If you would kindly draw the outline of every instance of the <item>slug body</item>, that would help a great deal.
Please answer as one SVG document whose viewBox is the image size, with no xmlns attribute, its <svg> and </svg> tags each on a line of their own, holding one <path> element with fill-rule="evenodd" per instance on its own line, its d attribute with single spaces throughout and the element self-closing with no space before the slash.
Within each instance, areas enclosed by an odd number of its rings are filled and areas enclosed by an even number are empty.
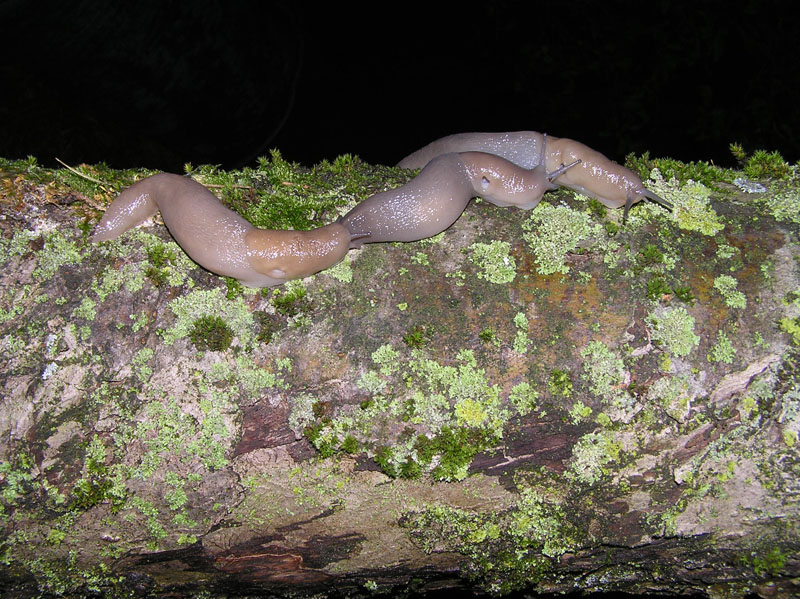
<svg viewBox="0 0 800 599">
<path fill-rule="evenodd" d="M 472 197 L 478 196 L 498 206 L 513 206 L 524 209 L 533 208 L 541 199 L 545 191 L 555 187 L 551 181 L 575 165 L 564 166 L 548 174 L 541 165 L 529 170 L 521 167 L 497 155 L 481 152 L 465 152 L 439 155 L 426 164 L 418 176 L 401 187 L 371 196 L 357 206 L 341 219 L 351 236 L 351 248 L 358 248 L 364 243 L 395 241 L 414 241 L 435 235 L 449 228 L 459 217 Z"/>
<path fill-rule="evenodd" d="M 531 131 L 520 131 L 503 133 L 463 133 L 440 138 L 401 160 L 397 165 L 406 168 L 419 168 L 440 153 L 476 151 L 496 154 L 526 169 L 534 169 L 542 164 L 549 170 L 568 165 L 577 165 L 558 177 L 556 184 L 594 198 L 611 208 L 626 207 L 626 212 L 631 205 L 643 199 L 649 199 L 671 209 L 670 204 L 644 187 L 640 178 L 631 170 L 614 162 L 602 154 L 579 142 L 566 138 L 558 138 Z"/>
<path fill-rule="evenodd" d="M 92 243 L 115 238 L 160 211 L 165 224 L 176 241 L 195 262 L 214 273 L 235 278 L 250 287 L 267 287 L 281 284 L 290 279 L 304 277 L 334 265 L 346 255 L 351 237 L 343 225 L 335 223 L 311 231 L 267 230 L 257 228 L 239 215 L 225 207 L 207 188 L 188 178 L 173 174 L 163 173 L 140 180 L 125 190 L 114 200 L 105 213 L 91 238 Z"/>
<path fill-rule="evenodd" d="M 360 247 L 362 243 L 397 241 L 415 241 L 435 235 L 451 226 L 459 217 L 474 194 L 465 165 L 457 154 L 450 153 L 438 156 L 423 168 L 419 175 L 401 187 L 373 195 L 359 204 L 340 220 L 353 237 L 351 248 Z"/>
</svg>

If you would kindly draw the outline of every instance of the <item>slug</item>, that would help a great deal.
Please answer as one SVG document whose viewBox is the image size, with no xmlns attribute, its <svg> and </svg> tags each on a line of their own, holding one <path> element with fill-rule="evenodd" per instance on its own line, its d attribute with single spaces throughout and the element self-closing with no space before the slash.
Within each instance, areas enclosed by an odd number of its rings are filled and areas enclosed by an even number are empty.
<svg viewBox="0 0 800 599">
<path fill-rule="evenodd" d="M 119 194 L 106 211 L 90 239 L 93 243 L 113 239 L 159 212 L 173 237 L 193 260 L 211 272 L 235 278 L 250 287 L 271 287 L 330 268 L 343 259 L 349 249 L 376 242 L 414 241 L 436 235 L 450 227 L 459 217 L 472 197 L 478 196 L 498 206 L 533 209 L 546 191 L 563 186 L 594 197 L 609 207 L 625 207 L 625 218 L 630 205 L 646 198 L 671 208 L 670 204 L 643 187 L 641 180 L 631 171 L 581 143 L 530 131 L 499 133 L 469 133 L 453 135 L 435 141 L 400 161 L 399 167 L 423 169 L 413 180 L 398 188 L 373 195 L 331 224 L 309 231 L 259 229 L 221 203 L 206 187 L 186 177 L 164 173 L 142 179 Z"/>
<path fill-rule="evenodd" d="M 542 164 L 530 170 L 521 167 L 497 155 L 481 152 L 465 152 L 439 155 L 426 164 L 417 177 L 399 188 L 375 194 L 359 204 L 340 220 L 351 234 L 351 248 L 358 248 L 364 243 L 395 241 L 414 241 L 435 235 L 449 228 L 459 217 L 472 197 L 479 196 L 498 206 L 514 206 L 524 209 L 533 208 L 541 199 L 545 191 L 554 187 L 553 180 L 581 161 L 577 160 L 548 174 Z"/>
<path fill-rule="evenodd" d="M 346 227 L 337 222 L 310 231 L 266 230 L 255 227 L 242 217 L 227 208 L 207 188 L 188 178 L 173 174 L 163 173 L 142 179 L 126 189 L 111 203 L 89 241 L 99 242 L 115 238 L 160 211 L 165 224 L 176 241 L 196 263 L 214 273 L 235 278 L 250 287 L 266 287 L 279 285 L 291 279 L 305 277 L 335 265 L 346 255 L 351 239 Z"/>
<path fill-rule="evenodd" d="M 566 138 L 547 137 L 541 133 L 533 131 L 518 131 L 501 133 L 464 133 L 443 137 L 409 155 L 399 162 L 398 166 L 405 168 L 421 168 L 437 155 L 452 152 L 480 151 L 498 155 L 526 169 L 534 169 L 543 162 L 548 169 L 569 164 L 574 165 L 576 160 L 580 160 L 580 167 L 571 169 L 558 178 L 557 184 L 594 198 L 610 208 L 625 207 L 624 218 L 626 217 L 630 206 L 644 199 L 652 200 L 668 209 L 672 208 L 671 204 L 645 188 L 640 178 L 631 170 L 614 162 L 601 153 L 579 142 Z M 549 143 L 545 150 L 546 138 Z"/>
</svg>

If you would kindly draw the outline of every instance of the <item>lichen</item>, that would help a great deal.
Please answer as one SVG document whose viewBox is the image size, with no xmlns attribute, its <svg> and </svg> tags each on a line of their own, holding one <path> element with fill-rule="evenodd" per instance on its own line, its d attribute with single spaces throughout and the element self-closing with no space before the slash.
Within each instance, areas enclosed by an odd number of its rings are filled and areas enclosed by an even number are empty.
<svg viewBox="0 0 800 599">
<path fill-rule="evenodd" d="M 176 318 L 174 325 L 166 330 L 159 331 L 165 344 L 172 345 L 176 341 L 189 335 L 193 328 L 198 315 L 210 315 L 217 314 L 233 332 L 242 347 L 250 348 L 255 338 L 255 323 L 251 312 L 240 297 L 228 301 L 220 287 L 208 290 L 197 290 L 171 301 L 169 305 Z"/>
<path fill-rule="evenodd" d="M 733 277 L 729 275 L 720 275 L 714 279 L 714 288 L 718 290 L 723 297 L 727 306 L 734 308 L 741 309 L 746 308 L 747 302 L 745 294 L 737 290 L 738 281 Z"/>
<path fill-rule="evenodd" d="M 679 228 L 689 231 L 695 231 L 705 235 L 714 236 L 724 228 L 724 224 L 710 205 L 709 198 L 711 194 L 711 190 L 701 183 L 689 180 L 682 184 L 674 177 L 667 182 L 657 167 L 651 171 L 648 187 L 661 197 L 669 200 L 673 205 L 672 219 L 677 223 Z"/>
<path fill-rule="evenodd" d="M 587 238 L 591 232 L 590 220 L 588 214 L 574 210 L 564 205 L 555 206 L 542 202 L 536 209 L 531 212 L 531 216 L 522 225 L 525 232 L 522 237 L 534 253 L 538 273 L 548 275 L 556 273 L 569 273 L 569 268 L 565 263 L 566 254 L 575 250 L 580 242 Z"/>
<path fill-rule="evenodd" d="M 685 357 L 699 344 L 700 339 L 694 332 L 694 319 L 683 307 L 667 308 L 659 307 L 653 312 L 646 319 L 653 340 L 660 343 L 671 353 L 676 356 Z"/>
<path fill-rule="evenodd" d="M 729 364 L 732 363 L 737 351 L 733 346 L 728 336 L 722 331 L 718 331 L 717 340 L 715 344 L 711 348 L 707 358 L 709 362 L 721 362 Z"/>
<path fill-rule="evenodd" d="M 608 431 L 589 433 L 580 438 L 573 447 L 570 468 L 565 474 L 568 478 L 591 485 L 595 484 L 610 473 L 608 466 L 611 462 L 618 460 L 622 449 L 621 444 L 615 440 L 613 433 Z"/>
<path fill-rule="evenodd" d="M 523 354 L 526 352 L 529 344 L 528 334 L 529 322 L 524 313 L 520 312 L 514 316 L 514 324 L 517 329 L 513 343 L 513 350 L 518 353 Z"/>
<path fill-rule="evenodd" d="M 510 254 L 511 245 L 504 241 L 493 241 L 488 244 L 477 242 L 468 247 L 472 253 L 469 259 L 481 269 L 476 275 L 480 278 L 499 285 L 512 282 L 516 276 L 516 262 Z"/>
</svg>

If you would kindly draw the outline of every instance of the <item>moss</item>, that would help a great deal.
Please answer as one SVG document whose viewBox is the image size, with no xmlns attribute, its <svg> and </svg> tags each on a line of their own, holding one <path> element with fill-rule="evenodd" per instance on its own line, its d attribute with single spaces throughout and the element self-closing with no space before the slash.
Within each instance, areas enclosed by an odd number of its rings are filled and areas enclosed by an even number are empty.
<svg viewBox="0 0 800 599">
<path fill-rule="evenodd" d="M 482 270 L 477 273 L 477 277 L 496 284 L 503 284 L 512 282 L 516 276 L 516 262 L 510 254 L 511 245 L 507 242 L 501 241 L 493 241 L 489 244 L 481 243 L 474 243 L 467 249 L 472 252 L 470 260 Z"/>
<path fill-rule="evenodd" d="M 168 247 L 162 243 L 154 243 L 145 250 L 150 264 L 146 270 L 146 277 L 157 287 L 161 287 L 168 282 L 169 275 L 168 266 L 176 261 L 176 253 L 174 249 Z"/>
<path fill-rule="evenodd" d="M 228 300 L 220 287 L 208 290 L 197 290 L 171 301 L 169 305 L 177 320 L 172 327 L 159 333 L 162 337 L 165 344 L 170 345 L 179 339 L 188 336 L 192 330 L 198 314 L 215 314 L 224 321 L 243 347 L 249 348 L 255 339 L 255 325 L 253 315 L 240 296 L 234 300 Z"/>
<path fill-rule="evenodd" d="M 479 338 L 483 343 L 497 347 L 499 347 L 501 343 L 499 338 L 497 334 L 493 328 L 489 327 L 481 330 L 478 335 Z"/>
<path fill-rule="evenodd" d="M 652 338 L 663 346 L 674 355 L 683 357 L 688 355 L 699 343 L 699 338 L 694 332 L 694 318 L 682 307 L 659 309 L 647 316 L 646 321 L 650 329 Z"/>
<path fill-rule="evenodd" d="M 746 308 L 747 303 L 745 295 L 741 292 L 737 290 L 738 281 L 730 275 L 720 275 L 714 279 L 714 287 L 723 297 L 727 306 L 734 308 L 741 309 Z"/>
<path fill-rule="evenodd" d="M 189 338 L 197 349 L 201 351 L 211 350 L 212 351 L 224 351 L 229 348 L 233 338 L 233 333 L 221 317 L 214 315 L 204 315 L 193 322 L 191 330 L 189 332 Z"/>
<path fill-rule="evenodd" d="M 432 339 L 433 334 L 429 327 L 418 324 L 410 328 L 402 337 L 404 343 L 408 346 L 414 349 L 419 349 L 425 346 Z"/>
<path fill-rule="evenodd" d="M 285 316 L 291 317 L 295 316 L 300 312 L 308 308 L 308 304 L 306 299 L 307 291 L 302 281 L 291 281 L 282 287 L 284 288 L 276 291 L 272 298 L 272 302 L 277 312 Z"/>
<path fill-rule="evenodd" d="M 659 158 L 651 159 L 647 151 L 639 158 L 632 154 L 626 156 L 626 165 L 638 172 L 642 179 L 646 180 L 651 171 L 656 167 L 668 180 L 673 178 L 682 183 L 690 180 L 699 182 L 708 187 L 715 188 L 717 183 L 723 182 L 730 183 L 736 176 L 736 171 L 718 167 L 706 161 L 684 162 L 669 158 Z"/>
<path fill-rule="evenodd" d="M 569 371 L 557 369 L 552 369 L 548 383 L 548 387 L 552 395 L 560 395 L 567 398 L 571 396 L 573 387 Z"/>
<path fill-rule="evenodd" d="M 792 168 L 777 151 L 769 152 L 762 150 L 757 150 L 750 155 L 748 155 L 740 144 L 732 143 L 730 147 L 731 152 L 740 164 L 746 176 L 751 179 L 761 180 L 766 179 L 785 179 L 791 176 L 792 172 Z"/>
<path fill-rule="evenodd" d="M 523 223 L 524 234 L 523 238 L 534 253 L 538 272 L 543 275 L 569 272 L 569 268 L 565 263 L 566 254 L 575 250 L 580 242 L 587 238 L 591 232 L 588 215 L 571 209 L 565 205 L 558 206 L 542 203 L 532 213 L 528 220 Z"/>
<path fill-rule="evenodd" d="M 637 262 L 640 267 L 645 267 L 659 265 L 663 263 L 664 259 L 664 253 L 654 244 L 647 244 L 639 253 Z"/>
<path fill-rule="evenodd" d="M 667 296 L 673 292 L 669 285 L 666 283 L 662 277 L 655 277 L 647 281 L 647 296 L 649 300 L 657 301 L 663 297 Z"/>
</svg>

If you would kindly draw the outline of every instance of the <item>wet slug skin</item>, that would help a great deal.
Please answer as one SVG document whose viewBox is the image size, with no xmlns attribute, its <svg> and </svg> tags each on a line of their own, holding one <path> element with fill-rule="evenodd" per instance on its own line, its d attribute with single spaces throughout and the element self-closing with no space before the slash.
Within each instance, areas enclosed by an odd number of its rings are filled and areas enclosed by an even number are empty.
<svg viewBox="0 0 800 599">
<path fill-rule="evenodd" d="M 634 173 L 581 143 L 536 132 L 525 131 L 505 133 L 465 133 L 439 139 L 402 160 L 399 166 L 423 169 L 407 184 L 369 197 L 333 223 L 308 231 L 259 229 L 221 203 L 207 188 L 187 177 L 164 173 L 142 179 L 120 193 L 104 214 L 90 239 L 93 243 L 113 239 L 159 212 L 175 240 L 197 264 L 216 274 L 231 277 L 250 287 L 268 287 L 308 276 L 338 264 L 350 250 L 366 243 L 415 241 L 433 236 L 449 228 L 460 216 L 472 198 L 478 196 L 498 206 L 533 209 L 546 191 L 563 186 L 593 197 L 612 208 L 625 207 L 625 215 L 632 204 L 646 198 L 670 208 L 669 204 L 648 190 Z"/>
</svg>

